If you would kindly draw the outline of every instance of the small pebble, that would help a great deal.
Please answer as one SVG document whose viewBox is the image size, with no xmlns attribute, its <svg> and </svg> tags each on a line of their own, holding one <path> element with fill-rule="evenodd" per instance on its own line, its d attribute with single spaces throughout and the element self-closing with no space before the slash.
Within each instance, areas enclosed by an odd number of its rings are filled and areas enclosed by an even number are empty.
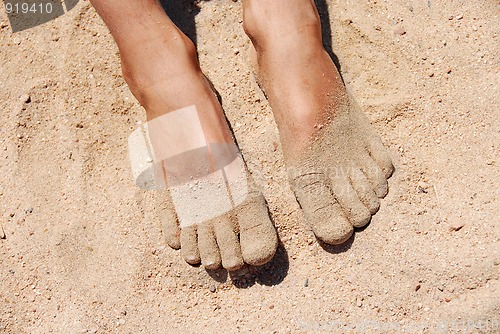
<svg viewBox="0 0 500 334">
<path fill-rule="evenodd" d="M 455 224 L 450 227 L 450 231 L 457 231 L 461 230 L 464 226 L 464 224 L 462 223 L 458 223 L 456 224 Z"/>
<path fill-rule="evenodd" d="M 213 285 L 211 285 L 209 289 L 211 291 L 209 292 L 215 293 L 216 291 L 216 287 Z"/>
<path fill-rule="evenodd" d="M 24 103 L 29 103 L 31 102 L 31 98 L 30 95 L 26 94 L 24 94 L 20 97 L 20 101 Z"/>
<path fill-rule="evenodd" d="M 2 225 L 0 223 L 0 239 L 5 239 L 6 237 L 6 236 L 3 229 Z"/>
<path fill-rule="evenodd" d="M 309 282 L 308 278 L 307 278 L 304 283 L 304 287 L 308 287 L 309 286 Z"/>
<path fill-rule="evenodd" d="M 399 35 L 401 36 L 406 34 L 406 30 L 402 27 L 399 27 L 395 29 L 394 32 L 395 35 Z"/>
<path fill-rule="evenodd" d="M 415 291 L 419 291 L 421 287 L 420 283 L 419 285 L 418 283 L 415 287 Z"/>
</svg>

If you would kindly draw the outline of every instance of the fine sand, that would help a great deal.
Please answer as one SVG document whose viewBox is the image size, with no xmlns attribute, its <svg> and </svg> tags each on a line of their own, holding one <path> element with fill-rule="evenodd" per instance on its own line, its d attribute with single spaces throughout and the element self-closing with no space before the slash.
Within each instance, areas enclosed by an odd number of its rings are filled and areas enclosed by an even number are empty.
<svg viewBox="0 0 500 334">
<path fill-rule="evenodd" d="M 262 188 L 281 241 L 276 258 L 261 268 L 249 267 L 230 275 L 223 271 L 208 274 L 203 268 L 186 265 L 178 252 L 168 248 L 161 232 L 155 195 L 133 185 L 127 150 L 127 137 L 146 116 L 122 80 L 118 52 L 109 32 L 87 1 L 82 1 L 67 14 L 41 26 L 13 34 L 4 10 L 0 10 L 0 222 L 6 237 L 0 240 L 0 333 L 320 333 L 385 333 L 406 331 L 412 333 L 497 333 L 500 325 L 499 125 L 499 10 L 497 1 L 346 1 L 320 1 L 326 36 L 332 35 L 332 48 L 337 56 L 346 85 L 382 138 L 397 168 L 389 183 L 390 191 L 371 223 L 341 247 L 321 247 L 310 231 L 288 185 L 279 138 L 268 102 L 253 80 L 247 58 L 248 40 L 242 29 L 241 2 L 215 0 L 173 11 L 180 25 L 196 40 L 202 67 L 222 97 L 223 106 L 256 183 Z"/>
</svg>

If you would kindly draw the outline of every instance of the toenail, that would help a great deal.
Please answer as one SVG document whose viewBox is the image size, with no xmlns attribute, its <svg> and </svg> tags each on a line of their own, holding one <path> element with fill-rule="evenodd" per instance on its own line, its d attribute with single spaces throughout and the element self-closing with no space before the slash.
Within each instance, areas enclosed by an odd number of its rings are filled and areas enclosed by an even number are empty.
<svg viewBox="0 0 500 334">
<path fill-rule="evenodd" d="M 204 267 L 209 270 L 215 270 L 219 268 L 220 267 L 219 263 L 215 262 L 209 262 L 204 264 Z"/>
<path fill-rule="evenodd" d="M 199 259 L 195 256 L 193 255 L 191 256 L 187 256 L 185 257 L 185 261 L 190 264 L 197 264 L 199 263 Z"/>
</svg>

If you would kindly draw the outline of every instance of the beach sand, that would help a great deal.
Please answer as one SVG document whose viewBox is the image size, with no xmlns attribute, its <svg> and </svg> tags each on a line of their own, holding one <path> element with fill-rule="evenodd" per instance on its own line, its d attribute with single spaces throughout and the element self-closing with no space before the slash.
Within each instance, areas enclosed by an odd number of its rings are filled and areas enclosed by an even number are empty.
<svg viewBox="0 0 500 334">
<path fill-rule="evenodd" d="M 247 56 L 249 42 L 242 28 L 241 2 L 217 0 L 174 11 L 177 22 L 196 39 L 202 68 L 222 97 L 223 106 L 253 177 L 264 193 L 282 242 L 274 260 L 260 268 L 245 268 L 230 275 L 223 271 L 207 273 L 203 268 L 189 266 L 164 242 L 155 209 L 155 192 L 141 190 L 133 185 L 127 150 L 127 137 L 146 116 L 128 89 L 121 75 L 118 51 L 106 27 L 88 2 L 80 2 L 73 10 L 51 22 L 13 34 L 4 11 L 0 10 L 0 218 L 6 238 L 0 240 L 0 333 L 320 333 L 379 333 L 402 332 L 404 328 L 410 333 L 463 332 L 497 333 L 500 325 L 499 122 L 499 9 L 497 1 L 327 1 L 328 12 L 322 7 L 325 35 L 331 34 L 331 47 L 337 56 L 346 85 L 381 136 L 395 163 L 396 172 L 389 182 L 390 192 L 370 224 L 342 247 L 321 247 L 310 232 L 288 185 L 277 129 L 268 103 L 253 79 Z"/>
</svg>

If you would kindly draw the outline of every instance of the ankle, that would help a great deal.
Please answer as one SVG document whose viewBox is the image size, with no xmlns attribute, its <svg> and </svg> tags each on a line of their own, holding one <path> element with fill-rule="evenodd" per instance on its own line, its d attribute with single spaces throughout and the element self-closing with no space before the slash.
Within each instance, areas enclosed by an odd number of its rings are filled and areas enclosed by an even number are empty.
<svg viewBox="0 0 500 334">
<path fill-rule="evenodd" d="M 122 67 L 122 74 L 132 93 L 142 105 L 146 108 L 148 107 L 148 101 L 155 90 L 164 90 L 170 87 L 175 91 L 175 86 L 180 82 L 185 81 L 186 77 L 193 76 L 202 77 L 195 46 L 181 31 L 169 34 L 145 39 L 140 43 L 126 48 L 120 47 L 120 51 Z"/>
<path fill-rule="evenodd" d="M 319 16 L 313 3 L 309 0 L 278 0 L 271 2 L 263 0 L 245 0 L 243 4 L 243 26 L 246 33 L 251 40 L 257 52 L 273 48 L 276 44 L 283 45 L 302 47 L 304 42 L 311 44 L 315 43 L 321 45 L 321 26 Z"/>
</svg>

